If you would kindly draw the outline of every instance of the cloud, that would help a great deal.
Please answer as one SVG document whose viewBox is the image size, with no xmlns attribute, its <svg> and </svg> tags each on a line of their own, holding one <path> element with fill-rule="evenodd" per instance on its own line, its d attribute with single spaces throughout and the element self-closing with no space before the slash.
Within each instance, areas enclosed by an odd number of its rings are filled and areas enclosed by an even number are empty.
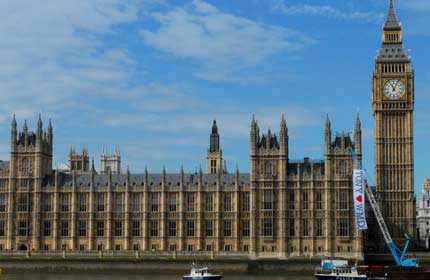
<svg viewBox="0 0 430 280">
<path fill-rule="evenodd" d="M 204 66 L 196 72 L 196 76 L 211 80 L 234 80 L 235 73 L 257 66 L 277 54 L 296 52 L 300 51 L 314 43 L 312 39 L 300 32 L 285 27 L 269 25 L 220 11 L 215 7 L 204 1 L 194 1 L 189 7 L 178 7 L 162 12 L 152 12 L 151 17 L 159 25 L 155 28 L 145 28 L 140 31 L 141 36 L 146 44 L 164 53 L 180 59 L 191 59 L 200 63 Z"/>
<path fill-rule="evenodd" d="M 379 23 L 384 19 L 384 14 L 380 13 L 370 12 L 348 11 L 343 11 L 339 9 L 329 5 L 311 5 L 307 4 L 293 5 L 287 5 L 284 0 L 271 0 L 271 8 L 274 12 L 286 15 L 300 15 L 319 16 L 328 18 L 348 21 L 353 20 L 359 21 Z"/>
<path fill-rule="evenodd" d="M 0 32 L 2 36 L 2 45 L 0 49 L 0 91 L 4 93 L 0 98 L 0 113 L 10 117 L 14 112 L 22 118 L 29 118 L 41 112 L 53 116 L 64 116 L 68 114 L 75 114 L 76 109 L 84 109 L 91 98 L 101 95 L 114 89 L 119 90 L 130 78 L 133 72 L 139 71 L 138 67 L 131 58 L 127 50 L 106 45 L 104 38 L 114 38 L 120 26 L 137 20 L 139 11 L 138 2 L 130 0 L 60 1 L 48 0 L 41 2 L 16 0 L 11 2 L 4 1 L 0 2 Z"/>
</svg>

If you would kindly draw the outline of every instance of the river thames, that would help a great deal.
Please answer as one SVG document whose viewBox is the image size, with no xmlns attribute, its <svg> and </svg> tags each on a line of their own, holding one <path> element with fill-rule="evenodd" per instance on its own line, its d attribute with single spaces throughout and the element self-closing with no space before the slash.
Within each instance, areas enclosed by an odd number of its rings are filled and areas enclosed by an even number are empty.
<svg viewBox="0 0 430 280">
<path fill-rule="evenodd" d="M 149 274 L 135 275 L 137 274 L 130 275 L 122 273 L 107 274 L 103 273 L 98 274 L 94 273 L 89 274 L 71 273 L 64 273 L 62 272 L 57 274 L 55 273 L 44 274 L 40 273 L 4 274 L 1 277 L 2 280 L 64 280 L 182 280 L 182 274 L 173 274 L 159 275 Z M 291 274 L 283 276 L 267 275 L 225 275 L 222 280 L 313 280 L 312 273 L 307 273 L 307 275 Z"/>
</svg>

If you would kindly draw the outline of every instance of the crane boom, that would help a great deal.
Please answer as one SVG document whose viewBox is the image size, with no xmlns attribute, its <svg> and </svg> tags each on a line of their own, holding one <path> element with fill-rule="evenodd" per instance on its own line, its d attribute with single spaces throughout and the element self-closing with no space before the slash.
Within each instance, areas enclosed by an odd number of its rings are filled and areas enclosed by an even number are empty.
<svg viewBox="0 0 430 280">
<path fill-rule="evenodd" d="M 393 241 L 390 233 L 380 210 L 377 203 L 372 191 L 368 184 L 367 177 L 365 180 L 365 193 L 368 198 L 371 207 L 388 248 L 393 257 L 395 261 L 397 266 L 410 267 L 416 267 L 417 265 L 416 258 L 407 258 L 405 257 L 410 241 L 409 236 L 405 233 L 405 237 L 406 241 L 403 250 L 401 250 L 397 247 Z M 353 158 L 354 162 L 355 168 L 362 169 L 361 162 L 357 158 L 354 150 L 350 147 L 350 152 Z"/>
</svg>

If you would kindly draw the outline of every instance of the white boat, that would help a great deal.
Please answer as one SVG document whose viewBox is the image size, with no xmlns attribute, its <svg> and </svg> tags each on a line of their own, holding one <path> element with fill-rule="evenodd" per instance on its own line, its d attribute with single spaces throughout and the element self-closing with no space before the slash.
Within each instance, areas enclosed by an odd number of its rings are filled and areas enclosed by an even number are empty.
<svg viewBox="0 0 430 280">
<path fill-rule="evenodd" d="M 316 280 L 371 280 L 364 274 L 360 274 L 357 270 L 356 266 L 352 266 L 348 265 L 348 260 L 333 260 L 327 259 L 329 260 L 322 260 L 321 267 L 318 267 L 314 275 Z"/>
<path fill-rule="evenodd" d="M 212 274 L 209 272 L 209 268 L 205 267 L 201 268 L 197 268 L 194 263 L 193 265 L 190 273 L 191 274 L 183 276 L 182 280 L 220 280 L 222 277 L 223 276 L 219 274 L 217 275 Z"/>
</svg>

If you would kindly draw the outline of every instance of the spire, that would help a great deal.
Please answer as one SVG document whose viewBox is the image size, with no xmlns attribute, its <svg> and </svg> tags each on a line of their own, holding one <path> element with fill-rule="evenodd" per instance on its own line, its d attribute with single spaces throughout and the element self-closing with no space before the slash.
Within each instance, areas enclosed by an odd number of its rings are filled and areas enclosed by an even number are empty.
<svg viewBox="0 0 430 280">
<path fill-rule="evenodd" d="M 12 129 L 15 129 L 15 131 L 17 126 L 16 117 L 14 113 L 12 123 Z"/>
<path fill-rule="evenodd" d="M 92 159 L 91 172 L 93 172 L 94 174 L 95 171 L 94 158 L 93 156 Z"/>
<path fill-rule="evenodd" d="M 327 112 L 326 119 L 326 124 L 325 126 L 326 132 L 331 131 L 331 122 L 329 116 L 329 115 Z"/>
<path fill-rule="evenodd" d="M 357 113 L 355 125 L 355 131 L 357 131 L 361 130 L 361 123 L 359 115 L 359 113 Z"/>
<path fill-rule="evenodd" d="M 23 127 L 23 131 L 24 133 L 28 133 L 28 129 L 27 122 L 25 119 Z"/>
<path fill-rule="evenodd" d="M 218 129 L 217 125 L 216 120 L 213 121 L 212 132 L 210 136 L 210 143 L 209 152 L 217 152 L 220 150 Z"/>
<path fill-rule="evenodd" d="M 384 24 L 384 30 L 397 30 L 401 29 L 401 25 L 397 18 L 395 11 L 394 6 L 393 0 L 390 0 L 390 2 L 388 14 L 387 18 Z"/>
<path fill-rule="evenodd" d="M 37 126 L 39 131 L 39 128 L 41 131 L 42 127 L 42 123 L 41 114 L 39 114 L 38 122 Z"/>
</svg>

